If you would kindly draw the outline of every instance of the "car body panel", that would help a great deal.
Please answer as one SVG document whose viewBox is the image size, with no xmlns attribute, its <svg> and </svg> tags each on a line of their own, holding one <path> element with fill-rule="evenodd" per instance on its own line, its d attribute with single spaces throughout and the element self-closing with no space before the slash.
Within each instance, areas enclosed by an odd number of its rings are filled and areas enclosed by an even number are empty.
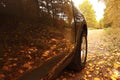
<svg viewBox="0 0 120 80">
<path fill-rule="evenodd" d="M 81 34 L 84 29 L 84 24 L 87 24 L 86 23 L 82 14 L 73 6 L 71 1 L 69 0 L 17 0 L 19 1 L 13 0 L 2 0 L 0 5 L 0 49 L 1 47 L 0 51 L 3 55 L 6 52 L 10 54 L 5 55 L 10 57 L 15 54 L 14 58 L 18 58 L 17 63 L 20 65 L 10 69 L 12 69 L 12 70 L 16 69 L 16 73 L 18 73 L 18 67 L 21 68 L 25 69 L 25 73 L 24 71 L 20 76 L 16 75 L 14 76 L 20 80 L 38 80 L 41 78 L 48 80 L 49 79 L 53 79 L 55 75 L 56 75 L 69 64 L 74 56 L 75 53 L 76 43 Z M 4 65 L 8 66 L 8 64 L 3 64 L 8 62 L 7 61 L 6 57 L 5 57 L 6 61 L 1 65 L 4 66 Z M 29 68 L 31 67 L 26 68 L 26 63 L 29 64 L 33 68 Z M 4 74 L 6 72 L 2 71 L 3 75 Z M 4 57 L 2 54 L 0 57 Z M 6 77 L 10 78 L 9 76 Z"/>
</svg>

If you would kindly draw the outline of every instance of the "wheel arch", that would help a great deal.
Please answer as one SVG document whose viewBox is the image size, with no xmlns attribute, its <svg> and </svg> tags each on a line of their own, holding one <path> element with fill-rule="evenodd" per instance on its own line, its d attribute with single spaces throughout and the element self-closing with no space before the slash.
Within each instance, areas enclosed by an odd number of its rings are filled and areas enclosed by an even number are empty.
<svg viewBox="0 0 120 80">
<path fill-rule="evenodd" d="M 87 24 L 83 24 L 83 28 L 82 28 L 85 33 L 88 34 Z"/>
</svg>

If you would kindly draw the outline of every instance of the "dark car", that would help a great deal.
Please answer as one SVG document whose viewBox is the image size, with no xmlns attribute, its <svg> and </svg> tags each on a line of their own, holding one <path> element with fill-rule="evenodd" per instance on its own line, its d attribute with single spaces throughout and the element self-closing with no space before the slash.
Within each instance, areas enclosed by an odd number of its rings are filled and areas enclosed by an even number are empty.
<svg viewBox="0 0 120 80">
<path fill-rule="evenodd" d="M 68 68 L 77 71 L 79 71 L 85 67 L 86 60 L 87 56 L 87 25 L 84 17 L 79 11 L 73 4 L 71 0 L 0 0 L 0 80 L 53 80 L 63 69 L 67 67 Z"/>
</svg>

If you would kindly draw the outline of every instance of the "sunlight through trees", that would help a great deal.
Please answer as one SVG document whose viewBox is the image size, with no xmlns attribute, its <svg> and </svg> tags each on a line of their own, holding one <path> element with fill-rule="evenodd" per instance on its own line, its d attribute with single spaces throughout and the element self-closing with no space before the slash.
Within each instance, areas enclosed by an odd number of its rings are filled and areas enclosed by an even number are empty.
<svg viewBox="0 0 120 80">
<path fill-rule="evenodd" d="M 120 14 L 119 15 L 120 11 L 120 0 L 111 0 L 107 1 L 109 0 L 104 0 L 105 4 L 106 2 L 106 7 L 104 15 L 104 27 L 120 27 L 119 23 L 120 25 L 120 16 L 119 18 Z"/>
<path fill-rule="evenodd" d="M 93 8 L 93 7 L 88 0 L 86 0 L 80 5 L 79 6 L 80 11 L 84 14 L 87 21 L 88 27 L 91 28 L 95 28 L 97 26 L 97 22 L 95 12 Z"/>
</svg>

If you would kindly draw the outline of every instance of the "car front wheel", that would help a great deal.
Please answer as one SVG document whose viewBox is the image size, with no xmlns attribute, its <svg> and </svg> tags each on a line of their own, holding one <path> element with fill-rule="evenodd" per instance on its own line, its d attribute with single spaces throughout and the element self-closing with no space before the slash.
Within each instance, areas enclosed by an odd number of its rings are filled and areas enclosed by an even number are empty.
<svg viewBox="0 0 120 80">
<path fill-rule="evenodd" d="M 68 68 L 72 69 L 76 71 L 79 71 L 85 67 L 87 56 L 87 36 L 86 32 L 82 32 L 82 35 L 81 35 L 79 40 L 78 40 L 76 49 L 74 57 L 72 61 L 68 67 Z"/>
<path fill-rule="evenodd" d="M 79 45 L 78 44 L 79 50 L 78 51 L 80 59 L 80 64 L 81 68 L 84 68 L 86 63 L 87 53 L 87 36 L 84 32 L 81 37 Z"/>
<path fill-rule="evenodd" d="M 80 70 L 84 68 L 86 63 L 87 55 L 87 34 L 84 32 L 83 31 L 78 42 L 75 56 L 75 69 L 79 71 Z"/>
</svg>

